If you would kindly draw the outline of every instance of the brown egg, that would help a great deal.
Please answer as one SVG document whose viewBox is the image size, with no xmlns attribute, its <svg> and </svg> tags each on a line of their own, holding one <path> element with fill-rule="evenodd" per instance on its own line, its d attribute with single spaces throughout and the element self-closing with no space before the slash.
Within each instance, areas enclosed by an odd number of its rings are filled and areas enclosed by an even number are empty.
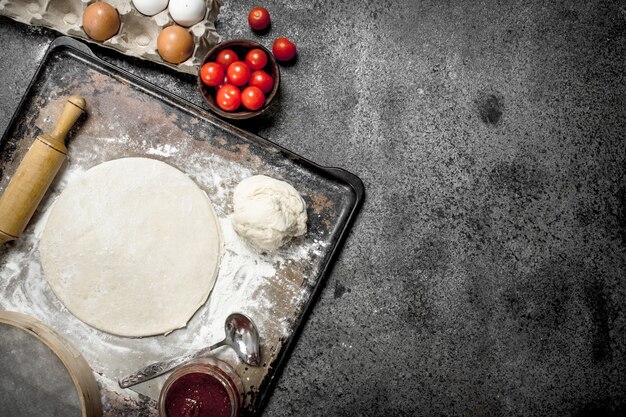
<svg viewBox="0 0 626 417">
<path fill-rule="evenodd" d="M 176 64 L 180 63 L 188 59 L 194 51 L 194 44 L 192 36 L 187 30 L 177 25 L 173 25 L 165 28 L 161 31 L 157 39 L 157 49 L 164 61 Z"/>
<path fill-rule="evenodd" d="M 97 2 L 88 6 L 83 13 L 83 29 L 88 36 L 93 39 L 99 41 L 104 41 L 110 38 L 116 34 L 120 27 L 120 18 L 116 9 L 109 4 L 104 2 Z"/>
</svg>

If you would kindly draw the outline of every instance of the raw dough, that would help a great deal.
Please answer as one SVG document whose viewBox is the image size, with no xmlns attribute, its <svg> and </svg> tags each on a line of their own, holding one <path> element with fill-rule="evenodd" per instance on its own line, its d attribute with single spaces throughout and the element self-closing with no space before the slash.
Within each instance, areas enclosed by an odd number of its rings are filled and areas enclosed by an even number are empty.
<svg viewBox="0 0 626 417">
<path fill-rule="evenodd" d="M 45 275 L 52 289 L 63 303 L 76 317 L 98 329 L 117 335 L 134 337 L 163 334 L 184 326 L 198 308 L 206 302 L 215 282 L 223 249 L 223 240 L 217 217 L 206 194 L 185 174 L 163 162 L 145 158 L 124 158 L 103 163 L 89 170 L 65 189 L 53 206 L 40 243 L 41 259 Z"/>
<path fill-rule="evenodd" d="M 263 250 L 275 250 L 289 241 L 292 237 L 303 235 L 307 229 L 307 221 L 306 204 L 296 189 L 288 183 L 262 175 L 258 175 L 242 180 L 235 189 L 233 199 L 234 209 L 232 223 L 235 230 L 255 246 Z"/>
</svg>

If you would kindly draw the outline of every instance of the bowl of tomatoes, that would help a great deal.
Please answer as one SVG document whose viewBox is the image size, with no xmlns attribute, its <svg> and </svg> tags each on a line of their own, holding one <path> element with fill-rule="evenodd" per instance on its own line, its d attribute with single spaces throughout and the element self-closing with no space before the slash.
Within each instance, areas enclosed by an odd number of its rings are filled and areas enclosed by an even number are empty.
<svg viewBox="0 0 626 417">
<path fill-rule="evenodd" d="M 276 97 L 280 81 L 280 73 L 278 64 L 270 51 L 258 43 L 250 40 L 234 40 L 221 43 L 209 50 L 203 61 L 198 74 L 198 87 L 205 102 L 212 111 L 225 118 L 238 120 L 252 118 L 264 112 Z"/>
</svg>

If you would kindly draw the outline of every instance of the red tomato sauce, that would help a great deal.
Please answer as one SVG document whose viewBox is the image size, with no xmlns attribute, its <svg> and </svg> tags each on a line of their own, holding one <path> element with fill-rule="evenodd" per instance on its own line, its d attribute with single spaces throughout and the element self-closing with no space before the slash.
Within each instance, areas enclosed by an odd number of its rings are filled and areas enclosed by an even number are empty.
<svg viewBox="0 0 626 417">
<path fill-rule="evenodd" d="M 201 373 L 191 373 L 182 376 L 172 385 L 167 394 L 165 401 L 165 405 L 168 417 L 230 417 L 231 413 L 231 402 L 228 393 L 223 385 L 219 380 L 212 376 Z"/>
</svg>

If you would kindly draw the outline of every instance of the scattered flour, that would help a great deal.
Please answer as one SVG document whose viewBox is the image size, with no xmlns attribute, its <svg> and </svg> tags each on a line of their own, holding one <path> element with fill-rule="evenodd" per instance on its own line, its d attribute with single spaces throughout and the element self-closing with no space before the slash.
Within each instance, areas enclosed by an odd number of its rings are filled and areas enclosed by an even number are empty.
<svg viewBox="0 0 626 417">
<path fill-rule="evenodd" d="M 279 281 L 278 270 L 288 264 L 322 256 L 327 243 L 313 239 L 289 245 L 270 254 L 262 253 L 245 242 L 232 228 L 230 219 L 232 191 L 238 182 L 256 173 L 236 162 L 224 159 L 214 154 L 195 152 L 185 148 L 188 144 L 184 142 L 177 146 L 151 143 L 144 140 L 137 145 L 143 148 L 144 153 L 173 164 L 186 173 L 204 189 L 214 205 L 219 218 L 225 242 L 225 251 L 216 283 L 208 300 L 191 319 L 186 328 L 174 331 L 170 335 L 141 338 L 124 338 L 101 332 L 85 324 L 73 316 L 55 296 L 44 277 L 39 258 L 38 243 L 55 198 L 65 186 L 83 173 L 85 169 L 99 163 L 91 155 L 74 152 L 53 185 L 50 195 L 40 207 L 23 236 L 13 244 L 0 247 L 0 308 L 29 314 L 49 324 L 80 350 L 95 371 L 108 380 L 113 381 L 150 363 L 172 356 L 186 354 L 221 340 L 224 336 L 224 320 L 231 312 L 241 312 L 252 318 L 259 330 L 262 340 L 275 342 L 290 335 L 293 317 L 279 314 L 268 287 L 277 283 L 284 286 L 285 293 L 292 294 L 290 312 L 297 311 L 309 299 L 311 286 Z M 151 382 L 137 386 L 135 390 L 156 399 L 165 377 L 161 377 Z M 93 138 L 93 149 L 107 151 L 111 141 L 122 142 L 129 141 L 128 137 L 121 137 Z M 217 356 L 231 363 L 238 363 L 238 359 L 231 349 L 223 348 L 215 352 Z M 112 382 L 109 386 L 116 390 L 116 384 Z M 112 159 L 104 155 L 103 160 Z"/>
<path fill-rule="evenodd" d="M 165 144 L 161 145 L 157 145 L 156 147 L 148 149 L 146 153 L 150 155 L 155 155 L 167 157 L 171 156 L 177 153 L 178 153 L 179 149 L 175 146 L 170 144 Z"/>
</svg>

